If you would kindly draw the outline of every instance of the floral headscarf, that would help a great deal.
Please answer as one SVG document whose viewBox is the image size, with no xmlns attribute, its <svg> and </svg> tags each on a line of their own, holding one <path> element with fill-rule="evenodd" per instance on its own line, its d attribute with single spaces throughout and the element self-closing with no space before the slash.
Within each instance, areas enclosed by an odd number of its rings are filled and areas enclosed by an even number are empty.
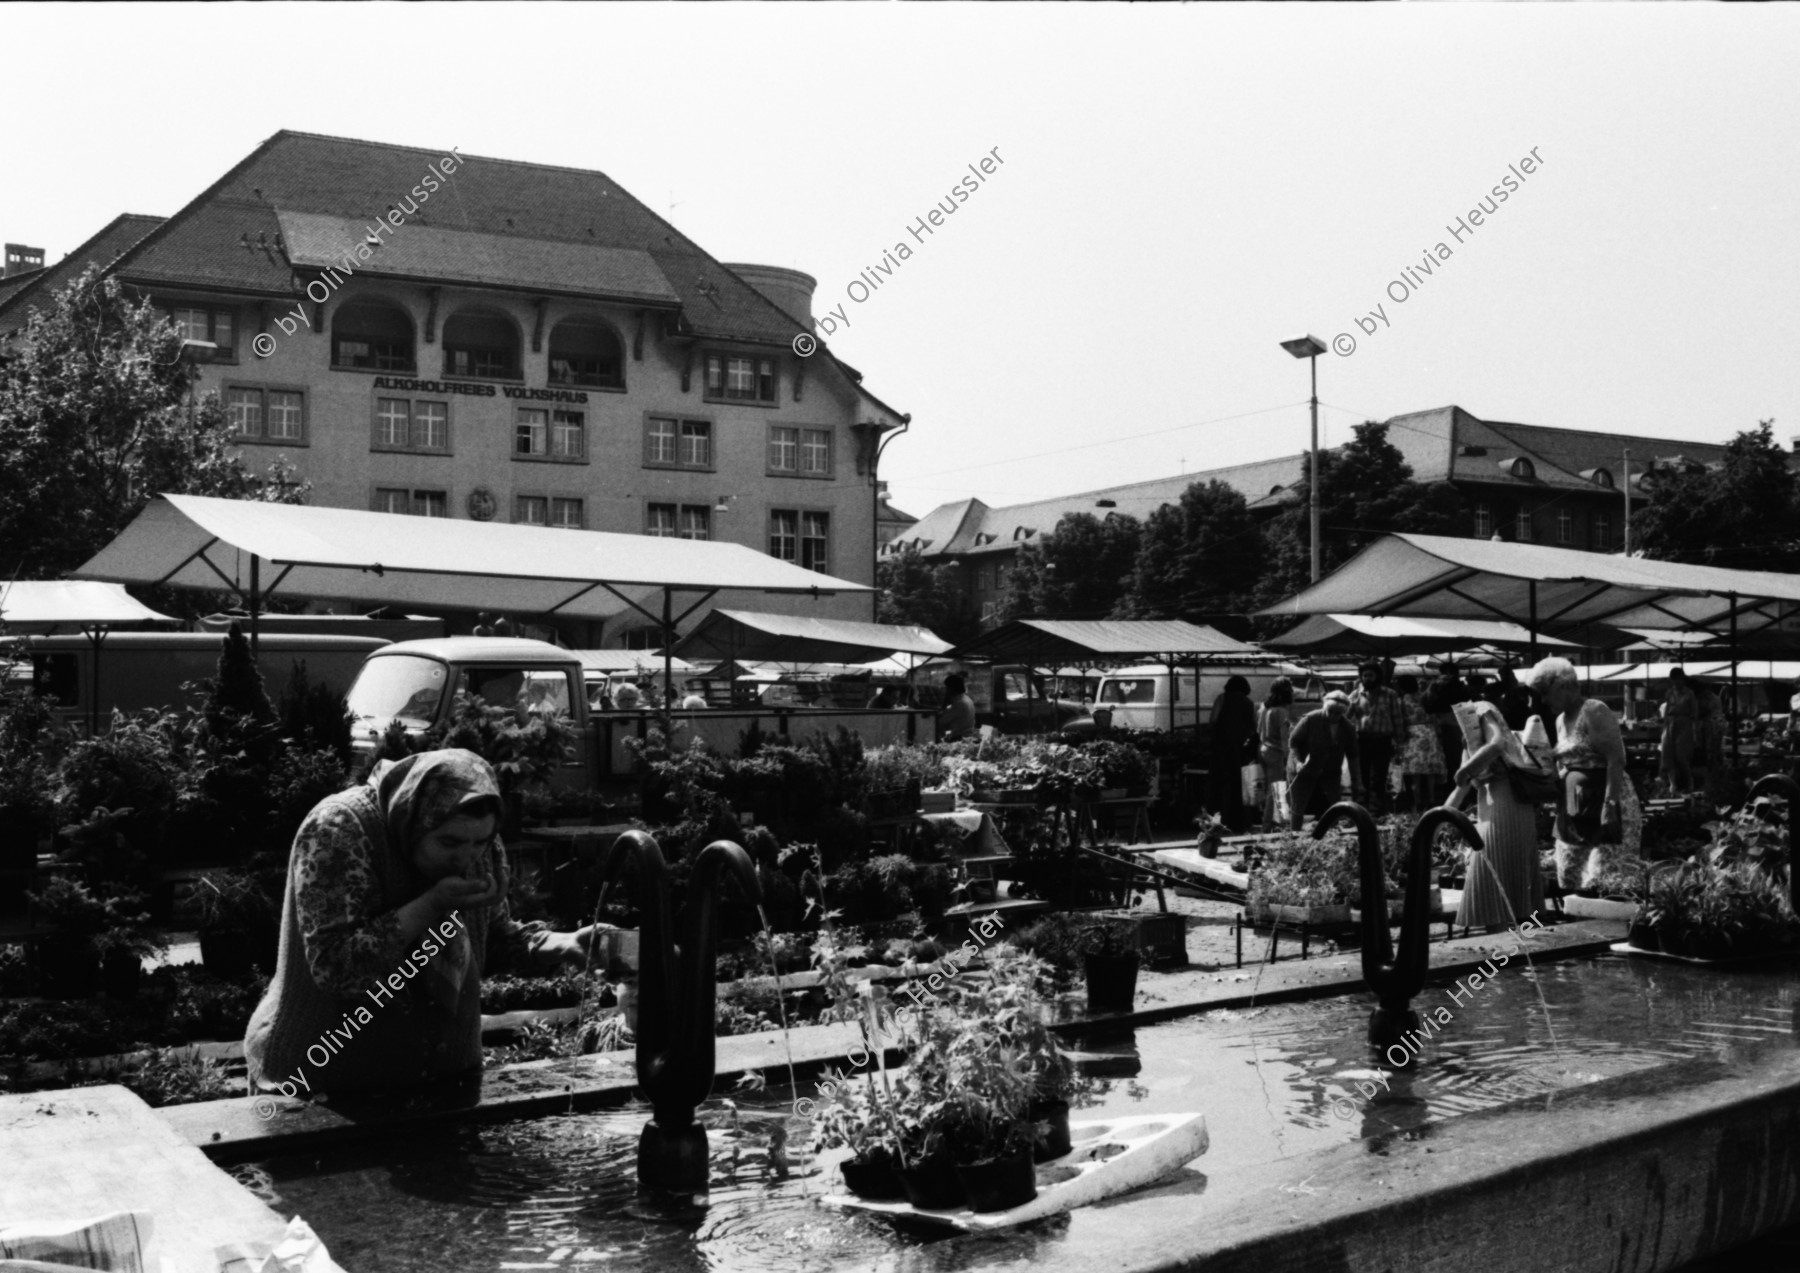
<svg viewBox="0 0 1800 1273">
<path fill-rule="evenodd" d="M 376 782 L 376 792 L 393 852 L 409 856 L 418 841 L 454 816 L 464 805 L 488 797 L 498 805 L 501 795 L 496 776 L 487 761 L 465 749 L 443 749 L 408 756 L 388 769 Z"/>
</svg>

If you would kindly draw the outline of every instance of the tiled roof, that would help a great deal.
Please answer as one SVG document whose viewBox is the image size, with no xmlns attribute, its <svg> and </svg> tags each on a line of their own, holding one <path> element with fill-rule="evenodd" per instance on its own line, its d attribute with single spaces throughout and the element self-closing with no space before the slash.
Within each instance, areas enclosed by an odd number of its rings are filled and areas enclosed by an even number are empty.
<svg viewBox="0 0 1800 1273">
<path fill-rule="evenodd" d="M 460 280 L 513 288 L 542 285 L 519 277 L 520 261 L 534 261 L 529 280 L 547 257 L 582 262 L 572 282 L 585 294 L 610 296 L 625 254 L 647 255 L 696 335 L 787 345 L 796 333 L 795 321 L 603 173 L 468 155 L 421 204 L 410 192 L 420 185 L 428 165 L 452 156 L 449 152 L 281 131 L 270 138 L 139 246 L 120 269 L 125 278 L 152 284 L 202 284 L 253 294 L 290 295 L 296 291 L 291 263 L 281 247 L 283 214 L 307 214 L 369 225 L 393 207 L 405 220 L 388 238 L 396 252 L 408 232 L 426 228 L 483 237 L 461 241 L 482 246 L 469 263 L 485 276 Z M 640 265 L 628 274 L 626 299 L 643 299 L 646 288 L 661 293 Z M 405 251 L 433 255 L 435 247 L 423 244 Z"/>
<path fill-rule="evenodd" d="M 911 542 L 932 541 L 920 550 L 928 555 L 1005 553 L 1038 536 L 1050 533 L 1065 514 L 1084 512 L 1103 519 L 1110 514 L 1129 515 L 1142 521 L 1163 505 L 1178 504 L 1190 484 L 1217 480 L 1241 492 L 1251 506 L 1269 506 L 1288 500 L 1287 488 L 1301 475 L 1302 455 L 1280 458 L 1094 490 L 1026 504 L 991 508 L 974 499 L 938 507 L 896 539 L 893 550 L 898 552 Z"/>
<path fill-rule="evenodd" d="M 31 310 L 65 286 L 90 265 L 107 266 L 163 222 L 161 217 L 122 214 L 55 264 L 23 277 L 23 285 L 8 290 L 6 285 L 21 282 L 19 277 L 0 285 L 0 336 L 8 335 L 23 327 Z"/>
</svg>

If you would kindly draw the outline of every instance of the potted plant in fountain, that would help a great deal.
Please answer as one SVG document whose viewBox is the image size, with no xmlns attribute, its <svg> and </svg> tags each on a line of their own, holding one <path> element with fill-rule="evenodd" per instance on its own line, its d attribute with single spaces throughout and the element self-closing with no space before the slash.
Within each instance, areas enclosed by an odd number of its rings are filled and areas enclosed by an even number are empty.
<svg viewBox="0 0 1800 1273">
<path fill-rule="evenodd" d="M 852 1155 L 839 1166 L 847 1189 L 859 1197 L 872 1201 L 893 1201 L 906 1197 L 898 1172 L 900 1160 L 896 1145 L 894 1117 L 873 1076 L 866 1071 L 849 1076 L 829 1071 L 830 1097 L 816 1115 L 814 1126 L 814 1151 L 848 1149 Z"/>
<path fill-rule="evenodd" d="M 262 874 L 245 868 L 205 872 L 196 881 L 193 893 L 203 963 L 208 971 L 225 978 L 239 977 L 260 966 L 265 973 L 274 973 L 280 938 L 280 905 Z"/>
<path fill-rule="evenodd" d="M 1132 1010 L 1141 958 L 1133 929 L 1126 923 L 1114 920 L 1091 926 L 1083 934 L 1082 951 L 1089 1013 L 1127 1013 Z"/>
</svg>

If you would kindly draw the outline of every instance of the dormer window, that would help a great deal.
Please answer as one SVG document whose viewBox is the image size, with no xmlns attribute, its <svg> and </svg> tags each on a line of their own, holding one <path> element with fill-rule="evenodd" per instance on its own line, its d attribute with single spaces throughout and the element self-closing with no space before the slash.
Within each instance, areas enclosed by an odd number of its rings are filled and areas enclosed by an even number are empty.
<svg viewBox="0 0 1800 1273">
<path fill-rule="evenodd" d="M 1013 535 L 1014 542 L 1027 540 L 1036 535 L 1037 531 L 1033 528 L 1021 527 L 1015 527 Z"/>
<path fill-rule="evenodd" d="M 1270 497 L 1281 494 L 1286 489 L 1284 485 L 1280 484 L 1276 484 L 1270 488 L 1268 493 Z"/>
<path fill-rule="evenodd" d="M 1522 480 L 1535 480 L 1535 468 L 1531 460 L 1524 457 L 1513 457 L 1499 461 L 1499 467 L 1511 477 Z"/>
<path fill-rule="evenodd" d="M 1117 504 L 1116 500 L 1110 499 L 1101 499 L 1096 501 L 1096 507 L 1110 509 L 1116 508 Z"/>
<path fill-rule="evenodd" d="M 1597 486 L 1608 489 L 1615 489 L 1615 481 L 1610 471 L 1605 468 L 1589 468 L 1581 471 L 1581 476 Z"/>
</svg>

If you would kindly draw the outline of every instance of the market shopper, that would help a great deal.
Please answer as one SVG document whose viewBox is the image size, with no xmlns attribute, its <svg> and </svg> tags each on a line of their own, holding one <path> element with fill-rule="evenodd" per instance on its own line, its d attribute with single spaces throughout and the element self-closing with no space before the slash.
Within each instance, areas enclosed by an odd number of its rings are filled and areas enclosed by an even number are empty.
<svg viewBox="0 0 1800 1273">
<path fill-rule="evenodd" d="M 1388 804 L 1388 777 L 1398 744 L 1407 731 L 1399 695 L 1387 685 L 1383 664 L 1371 662 L 1361 666 L 1359 687 L 1349 696 L 1349 717 L 1355 729 L 1361 768 L 1360 781 L 1372 808 L 1380 812 Z"/>
<path fill-rule="evenodd" d="M 1339 690 L 1326 693 L 1322 707 L 1303 716 L 1289 738 L 1289 768 L 1290 826 L 1300 830 L 1305 814 L 1321 812 L 1341 798 L 1343 770 L 1347 762 L 1353 798 L 1362 796 L 1357 733 L 1349 718 L 1350 697 Z"/>
<path fill-rule="evenodd" d="M 1555 860 L 1559 884 L 1565 889 L 1591 888 L 1604 868 L 1604 847 L 1618 844 L 1627 859 L 1638 855 L 1642 823 L 1641 807 L 1626 770 L 1626 751 L 1619 723 L 1611 709 L 1598 699 L 1584 699 L 1575 667 L 1566 659 L 1551 657 L 1538 662 L 1528 674 L 1527 683 L 1555 724 L 1554 756 L 1562 791 L 1555 823 Z M 1585 858 L 1578 869 L 1576 858 Z"/>
<path fill-rule="evenodd" d="M 1454 709 L 1465 743 L 1462 763 L 1454 775 L 1454 787 L 1445 807 L 1460 808 L 1471 789 L 1478 791 L 1477 826 L 1484 848 L 1468 851 L 1463 894 L 1455 919 L 1456 925 L 1501 931 L 1541 908 L 1544 902 L 1543 880 L 1538 858 L 1535 804 L 1522 796 L 1511 771 L 1535 769 L 1535 763 L 1497 705 L 1484 701 L 1461 704 Z"/>
<path fill-rule="evenodd" d="M 478 1075 L 482 1064 L 480 986 L 483 970 L 507 956 L 520 963 L 580 965 L 591 928 L 560 935 L 512 920 L 507 907 L 508 862 L 496 833 L 503 804 L 494 771 L 484 759 L 467 750 L 447 749 L 410 755 L 365 784 L 328 796 L 311 811 L 296 836 L 289 864 L 277 968 L 248 1025 L 244 1046 L 251 1092 L 278 1090 L 290 1095 L 357 1090 L 390 1090 Z"/>
<path fill-rule="evenodd" d="M 1437 724 L 1421 693 L 1415 676 L 1403 675 L 1395 678 L 1395 689 L 1400 698 L 1405 728 L 1396 764 L 1400 773 L 1403 802 L 1409 812 L 1420 812 L 1433 803 L 1447 772 Z"/>
<path fill-rule="evenodd" d="M 961 674 L 951 673 L 944 680 L 946 703 L 938 718 L 938 740 L 944 742 L 962 741 L 973 736 L 977 729 L 975 704 L 967 692 L 966 681 Z"/>
<path fill-rule="evenodd" d="M 1292 727 L 1293 684 L 1288 677 L 1277 677 L 1270 685 L 1267 697 L 1258 714 L 1258 752 L 1265 776 L 1265 789 L 1261 816 L 1264 830 L 1272 830 L 1287 819 L 1289 752 L 1289 738 Z"/>
<path fill-rule="evenodd" d="M 1697 699 L 1684 669 L 1677 667 L 1670 670 L 1664 701 L 1661 707 L 1662 727 L 1659 776 L 1666 785 L 1669 794 L 1683 794 L 1694 789 L 1693 760 L 1697 741 L 1699 708 Z"/>
<path fill-rule="evenodd" d="M 1231 833 L 1238 834 L 1247 829 L 1249 818 L 1245 797 L 1243 772 L 1246 766 L 1259 761 L 1257 714 L 1247 679 L 1240 675 L 1231 675 L 1212 705 L 1210 721 L 1212 745 L 1209 768 L 1209 804 L 1213 813 L 1222 819 Z"/>
</svg>

